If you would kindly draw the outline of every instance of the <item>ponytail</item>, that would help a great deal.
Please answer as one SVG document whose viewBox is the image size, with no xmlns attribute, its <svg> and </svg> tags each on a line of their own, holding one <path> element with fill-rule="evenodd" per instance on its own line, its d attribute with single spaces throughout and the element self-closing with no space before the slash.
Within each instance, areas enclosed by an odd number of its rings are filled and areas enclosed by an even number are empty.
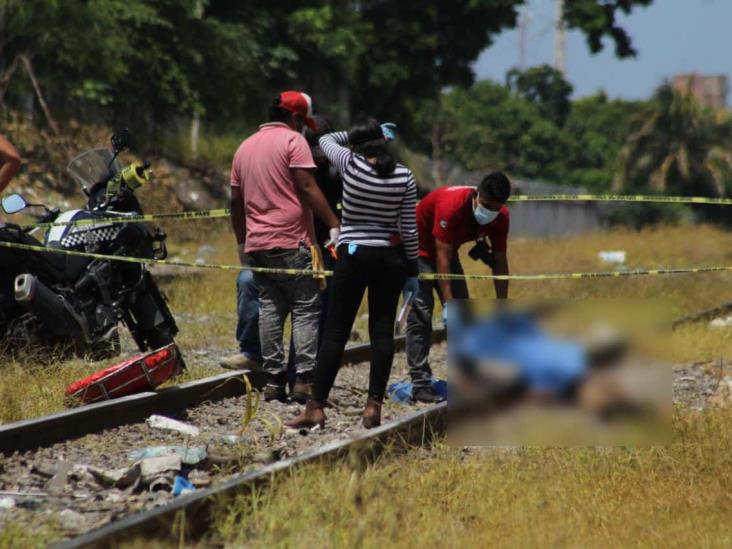
<svg viewBox="0 0 732 549">
<path fill-rule="evenodd" d="M 379 155 L 375 157 L 377 162 L 373 165 L 379 176 L 385 176 L 393 173 L 396 167 L 396 162 L 386 146 L 385 144 L 384 149 Z"/>
<path fill-rule="evenodd" d="M 356 125 L 349 131 L 349 140 L 353 147 L 354 152 L 362 156 L 375 159 L 375 161 L 372 165 L 379 176 L 383 177 L 392 173 L 396 167 L 396 162 L 391 153 L 383 134 L 381 127 L 377 121 L 372 118 L 368 118 L 362 123 Z"/>
</svg>

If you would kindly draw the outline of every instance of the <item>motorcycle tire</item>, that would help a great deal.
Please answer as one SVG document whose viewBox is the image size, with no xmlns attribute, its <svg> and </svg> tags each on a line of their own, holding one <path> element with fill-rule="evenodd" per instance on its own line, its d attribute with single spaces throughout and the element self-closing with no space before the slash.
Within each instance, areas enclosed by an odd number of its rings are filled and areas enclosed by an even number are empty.
<svg viewBox="0 0 732 549">
<path fill-rule="evenodd" d="M 86 358 L 92 361 L 98 361 L 110 359 L 117 356 L 121 353 L 121 344 L 119 332 L 116 328 L 108 338 L 102 340 L 92 344 L 86 354 Z"/>
<path fill-rule="evenodd" d="M 172 334 L 167 329 L 163 328 L 161 329 L 153 329 L 146 332 L 144 336 L 149 350 L 153 351 L 175 342 Z"/>
</svg>

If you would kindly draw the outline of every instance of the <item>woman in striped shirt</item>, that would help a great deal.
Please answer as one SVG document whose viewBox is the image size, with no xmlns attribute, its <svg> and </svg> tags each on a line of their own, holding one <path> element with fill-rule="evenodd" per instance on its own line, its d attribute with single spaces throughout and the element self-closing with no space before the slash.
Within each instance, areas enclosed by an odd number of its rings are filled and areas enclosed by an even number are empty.
<svg viewBox="0 0 732 549">
<path fill-rule="evenodd" d="M 393 331 L 400 290 L 417 293 L 417 273 L 418 237 L 416 222 L 416 186 L 413 174 L 409 169 L 395 162 L 388 149 L 386 135 L 393 139 L 392 129 L 370 119 L 346 132 L 329 133 L 321 137 L 319 143 L 324 153 L 342 176 L 343 184 L 341 233 L 337 245 L 337 260 L 332 281 L 332 295 L 315 372 L 312 399 L 308 401 L 304 412 L 286 424 L 291 427 L 299 428 L 325 424 L 324 406 L 341 364 L 343 352 L 364 293 L 368 288 L 369 329 L 372 351 L 368 396 L 364 412 L 363 423 L 368 428 L 380 425 L 381 406 L 392 365 L 394 350 Z"/>
</svg>

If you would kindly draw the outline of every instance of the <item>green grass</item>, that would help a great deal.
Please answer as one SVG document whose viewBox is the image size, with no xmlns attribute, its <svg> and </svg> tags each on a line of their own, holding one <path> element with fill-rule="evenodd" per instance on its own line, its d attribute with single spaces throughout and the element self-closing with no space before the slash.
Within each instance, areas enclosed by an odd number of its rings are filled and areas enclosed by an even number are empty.
<svg viewBox="0 0 732 549">
<path fill-rule="evenodd" d="M 230 169 L 233 156 L 242 141 L 256 131 L 256 128 L 248 128 L 241 131 L 217 132 L 208 131 L 204 128 L 200 130 L 197 156 L 193 155 L 191 148 L 190 126 L 186 126 L 180 129 L 169 131 L 164 135 L 159 153 L 189 166 L 226 170 Z"/>
</svg>

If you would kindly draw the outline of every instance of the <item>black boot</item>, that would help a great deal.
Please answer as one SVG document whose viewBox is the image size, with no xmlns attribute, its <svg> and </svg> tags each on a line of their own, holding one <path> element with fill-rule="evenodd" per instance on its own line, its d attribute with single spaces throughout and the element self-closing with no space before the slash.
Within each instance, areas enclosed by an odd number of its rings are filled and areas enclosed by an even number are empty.
<svg viewBox="0 0 732 549">
<path fill-rule="evenodd" d="M 290 398 L 295 401 L 301 404 L 304 404 L 311 398 L 313 381 L 312 381 L 312 372 L 308 372 L 301 374 L 297 374 L 294 385 L 290 393 Z"/>
<path fill-rule="evenodd" d="M 429 404 L 439 402 L 443 400 L 442 396 L 437 393 L 431 386 L 422 386 L 418 387 L 413 387 L 412 395 L 412 399 L 414 402 L 431 403 Z"/>
<path fill-rule="evenodd" d="M 287 402 L 286 385 L 286 378 L 285 374 L 267 374 L 267 382 L 264 391 L 264 395 L 265 401 L 277 400 L 281 402 Z"/>
</svg>

